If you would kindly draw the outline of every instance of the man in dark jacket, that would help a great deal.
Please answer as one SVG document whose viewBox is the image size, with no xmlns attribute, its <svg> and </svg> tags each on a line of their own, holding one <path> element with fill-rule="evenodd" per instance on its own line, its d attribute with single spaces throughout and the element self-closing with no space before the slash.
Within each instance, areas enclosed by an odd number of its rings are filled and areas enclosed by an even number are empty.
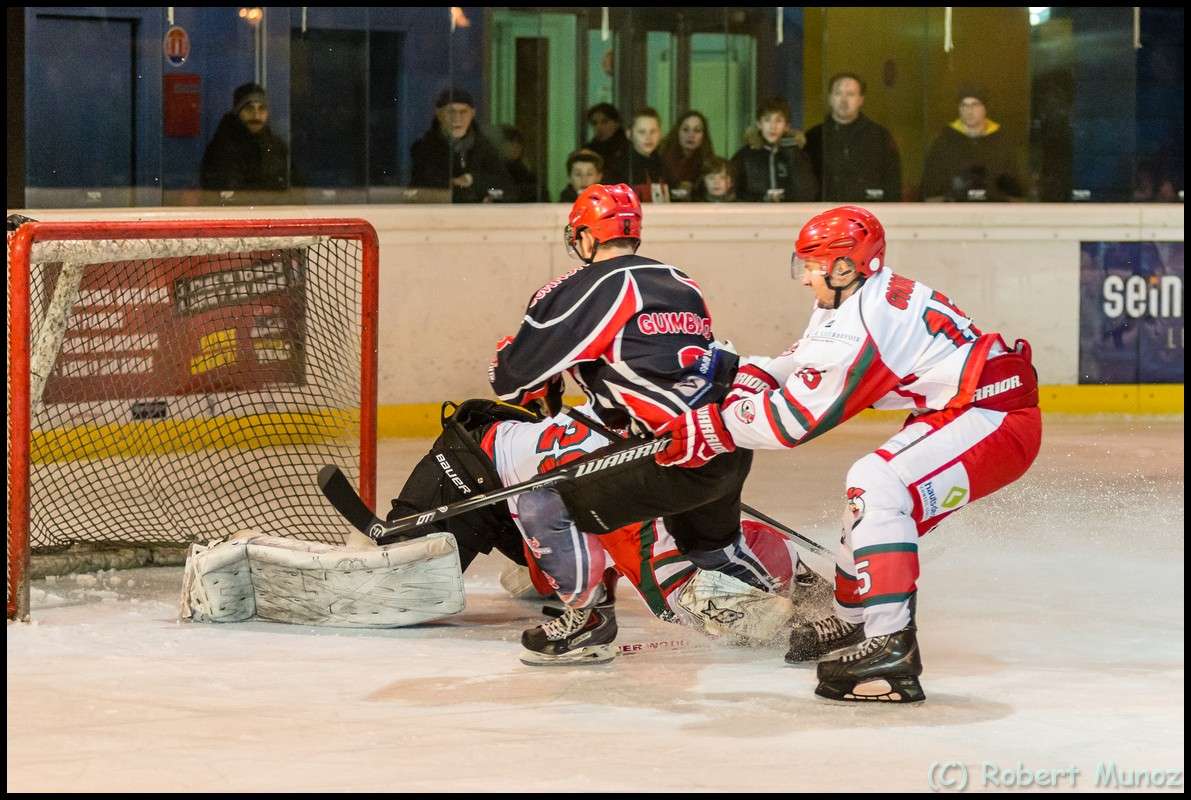
<svg viewBox="0 0 1191 800">
<path fill-rule="evenodd" d="M 515 200 L 515 187 L 506 170 L 502 154 L 479 130 L 475 123 L 475 106 L 471 94 L 457 87 L 442 91 L 436 100 L 436 116 L 427 133 L 412 146 L 412 185 L 421 187 L 450 188 L 453 203 L 473 203 Z"/>
<path fill-rule="evenodd" d="M 630 143 L 623 128 L 620 115 L 617 109 L 609 103 L 603 102 L 593 106 L 587 111 L 586 118 L 593 131 L 592 139 L 583 145 L 583 149 L 589 150 L 600 155 L 604 163 L 603 181 L 612 184 L 618 183 L 625 177 L 614 171 L 614 166 L 627 160 Z"/>
<path fill-rule="evenodd" d="M 254 83 L 245 83 L 234 91 L 234 109 L 223 116 L 215 134 L 205 150 L 201 165 L 200 186 L 207 190 L 286 190 L 289 186 L 289 154 L 285 142 L 271 131 L 268 125 L 268 107 L 264 88 Z"/>
<path fill-rule="evenodd" d="M 745 133 L 746 143 L 733 157 L 738 179 L 737 194 L 741 201 L 787 202 L 816 200 L 818 193 L 813 168 L 809 160 L 796 141 L 795 133 L 789 126 L 790 114 L 789 104 L 783 98 L 774 98 L 761 105 L 757 113 L 757 124 Z"/>
<path fill-rule="evenodd" d="M 983 87 L 967 86 L 958 91 L 959 117 L 940 133 L 928 152 L 923 172 L 922 195 L 925 201 L 1008 201 L 1024 199 L 1027 192 L 1018 168 L 1016 156 L 1000 125 L 987 117 L 986 103 L 987 93 Z"/>
<path fill-rule="evenodd" d="M 808 130 L 805 151 L 813 166 L 820 189 L 819 199 L 836 202 L 900 201 L 901 197 L 901 174 L 899 153 L 889 131 L 862 114 L 866 85 L 860 77 L 852 73 L 839 73 L 831 78 L 829 100 L 830 112 L 824 122 Z"/>
</svg>

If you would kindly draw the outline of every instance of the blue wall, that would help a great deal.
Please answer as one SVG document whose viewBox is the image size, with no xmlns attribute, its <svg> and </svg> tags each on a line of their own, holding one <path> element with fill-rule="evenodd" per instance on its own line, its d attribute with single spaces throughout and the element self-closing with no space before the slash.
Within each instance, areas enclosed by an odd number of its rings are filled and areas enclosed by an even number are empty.
<svg viewBox="0 0 1191 800">
<path fill-rule="evenodd" d="M 41 7 L 26 9 L 28 64 L 26 79 L 27 141 L 31 152 L 38 146 L 37 126 L 61 124 L 70 119 L 51 90 L 50 66 L 63 75 L 110 74 L 120 79 L 129 74 L 128 60 L 115 53 L 101 58 L 85 40 L 64 51 L 56 45 L 52 58 L 38 50 L 38 42 L 48 42 L 46 15 L 136 21 L 136 84 L 135 89 L 136 205 L 160 203 L 160 189 L 197 188 L 201 157 L 223 114 L 231 109 L 233 89 L 256 78 L 255 28 L 238 17 L 237 8 L 175 7 L 175 24 L 185 28 L 190 37 L 191 53 L 182 67 L 167 64 L 161 45 L 168 25 L 164 8 Z M 470 91 L 482 105 L 484 12 L 480 7 L 463 8 L 471 26 L 451 32 L 449 10 L 442 8 L 308 8 L 307 25 L 312 28 L 396 31 L 407 33 L 402 73 L 400 149 L 408 176 L 408 147 L 426 130 L 433 115 L 433 97 L 452 82 Z M 272 129 L 288 140 L 290 123 L 289 45 L 291 32 L 302 24 L 300 8 L 267 8 L 264 24 L 264 82 L 268 90 Z M 167 74 L 197 74 L 201 80 L 201 133 L 193 138 L 165 138 L 162 132 L 162 77 Z M 32 187 L 61 185 L 59 174 L 95 175 L 94 160 L 78 148 L 60 148 L 29 159 L 26 184 Z M 120 136 L 122 108 L 100 107 L 84 129 L 71 134 L 76 137 Z M 336 98 L 327 97 L 327 113 L 333 113 Z"/>
</svg>

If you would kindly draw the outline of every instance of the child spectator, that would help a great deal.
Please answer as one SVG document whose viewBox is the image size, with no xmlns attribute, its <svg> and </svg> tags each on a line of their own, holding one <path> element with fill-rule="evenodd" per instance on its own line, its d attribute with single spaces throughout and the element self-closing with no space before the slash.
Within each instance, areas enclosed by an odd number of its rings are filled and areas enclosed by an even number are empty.
<svg viewBox="0 0 1191 800">
<path fill-rule="evenodd" d="M 741 200 L 775 202 L 810 201 L 817 198 L 817 185 L 811 163 L 798 144 L 800 133 L 790 127 L 790 105 L 782 98 L 773 98 L 762 104 L 757 111 L 755 126 L 749 128 L 745 135 L 746 143 L 733 157 L 737 173 L 737 194 Z"/>
<path fill-rule="evenodd" d="M 689 200 L 697 188 L 706 164 L 715 154 L 706 117 L 701 112 L 690 110 L 680 116 L 678 122 L 661 142 L 660 151 L 665 176 L 673 200 Z"/>
<path fill-rule="evenodd" d="M 732 163 L 726 159 L 712 155 L 704 164 L 704 168 L 699 185 L 695 188 L 693 200 L 703 202 L 733 202 L 737 200 L 735 188 L 734 168 Z"/>
<path fill-rule="evenodd" d="M 505 167 L 514 185 L 514 197 L 506 199 L 512 202 L 548 202 L 544 188 L 539 188 L 537 176 L 532 172 L 524 160 L 524 137 L 518 129 L 509 125 L 500 126 Z"/>
<path fill-rule="evenodd" d="M 589 186 L 603 182 L 604 161 L 599 154 L 587 149 L 581 149 L 572 153 L 567 160 L 567 170 L 569 178 L 569 184 L 560 193 L 559 202 L 574 203 L 580 193 Z"/>
<path fill-rule="evenodd" d="M 642 202 L 661 202 L 669 200 L 669 192 L 661 159 L 657 151 L 661 136 L 660 118 L 656 110 L 646 107 L 635 114 L 627 134 L 630 146 L 623 161 L 606 166 L 607 170 L 632 187 Z"/>
</svg>

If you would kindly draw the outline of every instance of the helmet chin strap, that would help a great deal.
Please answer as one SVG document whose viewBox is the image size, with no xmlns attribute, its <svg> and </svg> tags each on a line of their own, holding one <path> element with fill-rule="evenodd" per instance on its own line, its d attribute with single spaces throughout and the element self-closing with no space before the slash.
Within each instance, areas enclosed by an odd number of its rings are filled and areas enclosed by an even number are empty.
<svg viewBox="0 0 1191 800">
<path fill-rule="evenodd" d="M 848 290 L 854 286 L 863 285 L 865 277 L 857 271 L 854 278 L 846 284 L 838 287 L 832 284 L 830 276 L 830 270 L 823 273 L 825 285 L 834 292 L 834 301 L 832 307 L 834 309 L 838 309 L 842 300 L 842 293 Z M 846 262 L 850 268 L 855 269 L 854 264 L 850 259 L 839 259 Z"/>
</svg>

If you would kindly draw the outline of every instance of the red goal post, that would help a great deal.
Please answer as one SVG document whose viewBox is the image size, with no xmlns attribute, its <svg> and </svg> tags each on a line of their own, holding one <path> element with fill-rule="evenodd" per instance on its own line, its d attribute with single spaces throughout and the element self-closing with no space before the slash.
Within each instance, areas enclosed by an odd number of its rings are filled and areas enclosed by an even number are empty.
<svg viewBox="0 0 1191 800">
<path fill-rule="evenodd" d="M 224 536 L 245 528 L 324 541 L 343 540 L 347 525 L 320 495 L 315 478 L 323 463 L 338 463 L 349 474 L 370 506 L 375 504 L 377 363 L 378 239 L 370 223 L 357 219 L 113 222 L 27 222 L 8 235 L 8 619 L 29 616 L 29 553 L 84 546 L 182 545 Z"/>
</svg>

